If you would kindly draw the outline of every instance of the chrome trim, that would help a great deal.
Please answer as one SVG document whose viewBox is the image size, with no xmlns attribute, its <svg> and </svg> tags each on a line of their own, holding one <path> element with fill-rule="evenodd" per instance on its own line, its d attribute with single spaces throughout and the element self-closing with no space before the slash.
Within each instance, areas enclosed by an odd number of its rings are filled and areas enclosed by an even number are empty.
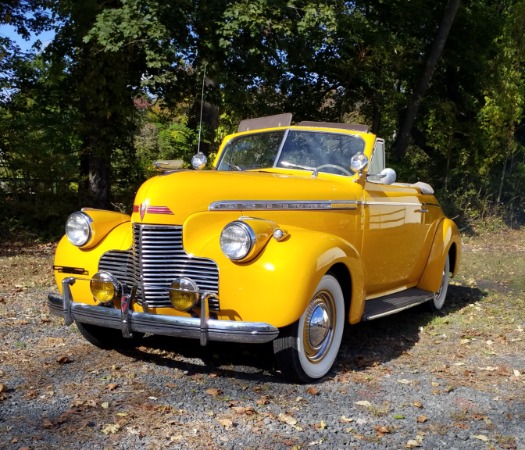
<svg viewBox="0 0 525 450">
<path fill-rule="evenodd" d="M 415 207 L 419 207 L 423 206 L 423 205 L 419 203 L 403 202 L 384 202 L 366 201 L 361 204 L 368 206 L 394 206 Z"/>
<path fill-rule="evenodd" d="M 209 310 L 209 294 L 207 294 L 202 297 L 201 302 L 201 306 L 200 329 L 200 342 L 201 346 L 206 346 L 208 342 L 208 332 Z"/>
<path fill-rule="evenodd" d="M 253 210 L 355 210 L 361 202 L 353 200 L 294 200 L 284 201 L 262 200 L 243 200 L 239 201 L 232 200 L 228 201 L 221 201 L 210 203 L 208 210 L 212 211 Z"/>
<path fill-rule="evenodd" d="M 90 243 L 93 239 L 93 230 L 92 226 L 93 220 L 82 208 L 82 210 L 70 214 L 66 220 L 65 231 L 66 236 L 69 242 L 73 245 L 80 248 L 85 246 Z M 76 244 L 72 242 L 69 236 L 67 229 L 67 225 L 71 217 L 76 215 L 81 216 L 85 220 L 88 227 L 89 232 L 85 240 L 82 244 Z"/>
<path fill-rule="evenodd" d="M 363 318 L 364 321 L 368 321 L 377 319 L 392 315 L 419 305 L 433 299 L 433 296 L 418 300 L 410 304 L 398 307 L 394 309 L 375 314 L 372 314 Z"/>
<path fill-rule="evenodd" d="M 229 223 L 225 226 L 221 232 L 220 239 L 220 244 L 221 250 L 230 260 L 240 262 L 249 257 L 254 249 L 255 244 L 257 240 L 254 230 L 247 223 L 242 220 L 237 220 Z M 237 226 L 241 228 L 246 234 L 249 241 L 249 245 L 247 250 L 245 254 L 239 257 L 233 257 L 227 254 L 223 247 L 223 235 L 226 229 L 232 226 Z"/>
<path fill-rule="evenodd" d="M 63 293 L 63 298 L 61 302 L 62 304 L 62 311 L 65 325 L 70 326 L 73 322 L 73 318 L 71 310 L 72 298 L 70 287 L 72 285 L 75 283 L 75 278 L 71 277 L 63 279 L 62 283 Z"/>
<path fill-rule="evenodd" d="M 135 300 L 136 292 L 136 287 L 133 287 L 130 294 L 124 294 L 121 299 L 121 330 L 123 337 L 128 338 L 132 338 L 133 334 L 131 328 L 130 319 L 131 303 Z"/>
<path fill-rule="evenodd" d="M 218 265 L 212 259 L 193 257 L 185 252 L 182 241 L 182 226 L 174 225 L 164 225 L 134 224 L 133 231 L 134 246 L 128 251 L 111 250 L 104 253 L 100 258 L 98 269 L 111 273 L 124 285 L 129 286 L 137 285 L 137 303 L 150 308 L 172 307 L 169 295 L 169 288 L 174 278 L 190 277 L 197 285 L 201 291 L 218 293 L 219 277 Z M 221 306 L 213 299 L 210 303 L 210 310 L 218 310 Z"/>
<path fill-rule="evenodd" d="M 202 318 L 159 315 L 140 312 L 134 312 L 130 310 L 126 320 L 128 321 L 126 329 L 132 332 L 196 339 L 204 338 L 201 324 Z M 265 343 L 273 340 L 279 335 L 279 330 L 268 323 L 208 319 L 205 324 L 206 341 L 214 341 L 244 343 Z M 47 304 L 51 314 L 65 319 L 64 308 L 66 304 L 72 320 L 84 323 L 92 324 L 103 327 L 122 330 L 123 317 L 120 309 L 89 305 L 81 303 L 73 302 L 68 298 L 69 284 L 65 283 L 66 287 L 63 298 L 49 293 Z"/>
<path fill-rule="evenodd" d="M 439 207 L 438 204 L 425 203 L 425 204 L 407 202 L 369 201 L 347 200 L 310 200 L 293 200 L 283 201 L 261 200 L 230 200 L 228 201 L 219 201 L 211 203 L 208 208 L 209 211 L 214 211 L 253 210 L 257 211 L 266 210 L 355 210 L 359 205 L 366 206 L 392 206 L 415 207 Z"/>
</svg>

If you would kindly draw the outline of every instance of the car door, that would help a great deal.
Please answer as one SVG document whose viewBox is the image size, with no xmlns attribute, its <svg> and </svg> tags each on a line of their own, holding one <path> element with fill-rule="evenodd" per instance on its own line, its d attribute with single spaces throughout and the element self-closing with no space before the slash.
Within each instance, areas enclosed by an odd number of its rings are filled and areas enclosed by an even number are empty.
<svg viewBox="0 0 525 450">
<path fill-rule="evenodd" d="M 425 220 L 425 209 L 420 200 L 417 190 L 408 186 L 396 185 L 385 185 L 380 183 L 367 181 L 363 193 L 362 225 L 363 241 L 362 255 L 366 278 L 367 296 L 372 296 L 403 288 L 413 287 L 417 282 L 424 266 L 423 264 L 428 254 L 428 237 L 430 225 Z"/>
</svg>

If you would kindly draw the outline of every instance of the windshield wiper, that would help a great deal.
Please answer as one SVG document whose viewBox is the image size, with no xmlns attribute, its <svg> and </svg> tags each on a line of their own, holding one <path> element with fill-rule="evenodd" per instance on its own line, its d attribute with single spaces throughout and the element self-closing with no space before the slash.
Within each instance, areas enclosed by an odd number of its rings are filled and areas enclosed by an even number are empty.
<svg viewBox="0 0 525 450">
<path fill-rule="evenodd" d="M 238 171 L 242 171 L 241 167 L 240 167 L 236 165 L 225 161 L 224 163 L 230 168 Z"/>
<path fill-rule="evenodd" d="M 291 168 L 305 170 L 312 171 L 312 176 L 317 176 L 318 174 L 317 168 L 312 167 L 308 166 L 300 165 L 288 162 L 289 161 L 281 161 L 280 164 L 281 165 L 287 168 Z"/>
</svg>

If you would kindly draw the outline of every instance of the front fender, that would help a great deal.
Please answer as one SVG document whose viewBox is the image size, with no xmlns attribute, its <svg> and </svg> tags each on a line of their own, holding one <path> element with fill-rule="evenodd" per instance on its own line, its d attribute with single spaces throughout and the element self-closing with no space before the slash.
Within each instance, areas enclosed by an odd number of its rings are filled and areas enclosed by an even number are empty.
<svg viewBox="0 0 525 450">
<path fill-rule="evenodd" d="M 435 233 L 432 246 L 427 263 L 418 284 L 419 288 L 433 292 L 438 292 L 440 285 L 446 256 L 449 255 L 451 264 L 450 268 L 453 277 L 457 273 L 461 259 L 461 240 L 458 228 L 452 220 L 445 218 L 439 224 Z"/>
<path fill-rule="evenodd" d="M 82 299 L 82 302 L 89 303 L 92 301 L 92 295 L 89 288 L 89 280 L 98 270 L 99 260 L 104 253 L 110 250 L 128 250 L 132 244 L 132 229 L 131 222 L 125 222 L 115 227 L 103 238 L 99 242 L 96 246 L 88 249 L 79 248 L 71 244 L 65 235 L 61 240 L 56 248 L 54 263 L 54 269 L 55 279 L 59 290 L 62 294 L 62 280 L 67 277 L 74 276 L 78 281 L 71 288 L 73 298 Z"/>
<path fill-rule="evenodd" d="M 353 298 L 350 316 L 360 317 L 362 313 L 364 277 L 358 251 L 349 243 L 331 234 L 294 227 L 287 228 L 289 235 L 284 241 L 278 241 L 271 238 L 259 255 L 248 263 L 236 263 L 227 258 L 220 249 L 220 234 L 224 225 L 233 220 L 238 219 L 238 213 L 201 213 L 190 217 L 184 226 L 183 242 L 186 252 L 197 256 L 215 260 L 219 268 L 219 290 L 221 311 L 225 317 L 232 320 L 261 321 L 280 328 L 296 321 L 304 311 L 322 277 L 334 266 L 340 264 L 344 265 L 352 278 L 351 287 L 352 293 L 346 292 L 345 296 Z"/>
</svg>

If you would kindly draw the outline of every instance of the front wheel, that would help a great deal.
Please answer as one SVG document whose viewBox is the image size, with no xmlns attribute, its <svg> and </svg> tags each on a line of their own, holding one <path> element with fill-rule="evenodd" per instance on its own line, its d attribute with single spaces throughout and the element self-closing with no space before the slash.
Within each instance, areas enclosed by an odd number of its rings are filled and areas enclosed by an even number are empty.
<svg viewBox="0 0 525 450">
<path fill-rule="evenodd" d="M 143 337 L 143 333 L 133 333 L 135 337 L 128 339 L 123 337 L 120 330 L 102 327 L 95 325 L 78 322 L 75 323 L 79 331 L 86 340 L 97 347 L 104 349 L 114 349 L 131 348 L 137 346 L 139 340 Z"/>
<path fill-rule="evenodd" d="M 448 289 L 450 273 L 450 266 L 449 257 L 447 254 L 446 258 L 439 290 L 435 293 L 430 305 L 432 311 L 437 312 L 441 311 L 444 305 Z"/>
<path fill-rule="evenodd" d="M 307 383 L 315 381 L 326 375 L 331 368 L 338 353 L 342 338 L 345 319 L 345 305 L 344 298 L 339 282 L 331 275 L 325 275 L 321 280 L 314 294 L 305 311 L 297 322 L 280 330 L 279 337 L 273 341 L 274 353 L 278 364 L 284 376 L 290 380 L 302 383 Z"/>
</svg>

